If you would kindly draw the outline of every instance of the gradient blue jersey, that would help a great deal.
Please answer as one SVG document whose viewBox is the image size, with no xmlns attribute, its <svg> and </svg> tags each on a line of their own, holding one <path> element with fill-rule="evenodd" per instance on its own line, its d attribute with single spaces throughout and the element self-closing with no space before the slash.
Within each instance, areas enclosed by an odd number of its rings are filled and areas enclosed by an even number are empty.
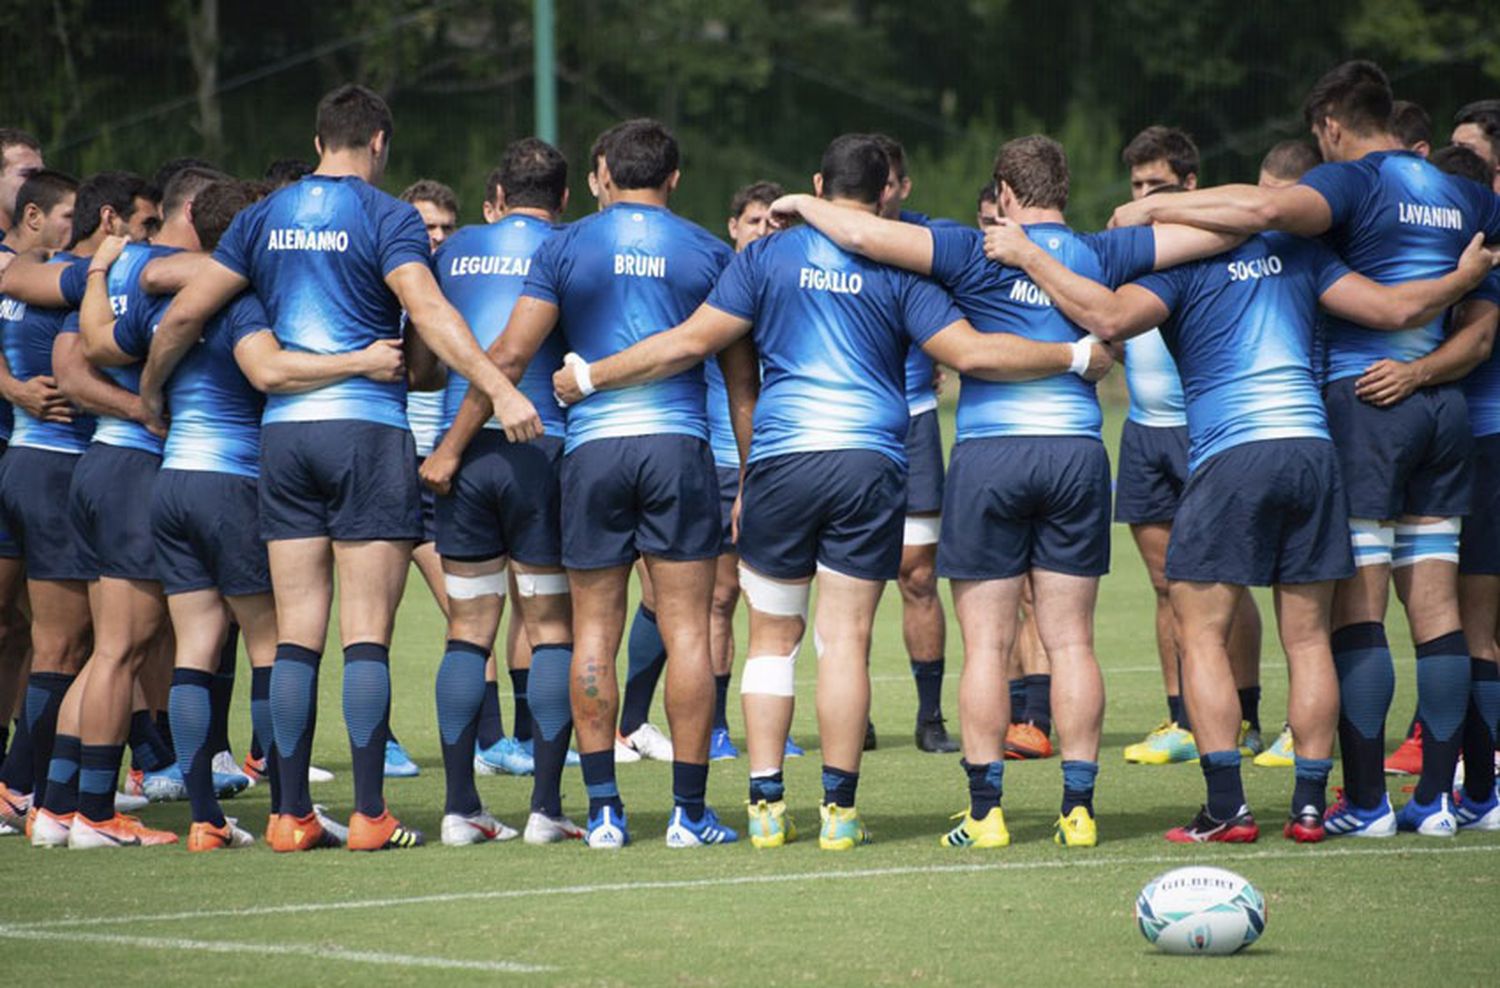
<svg viewBox="0 0 1500 988">
<path fill-rule="evenodd" d="M 1158 297 L 1172 313 L 1159 330 L 1180 367 L 1186 398 L 1190 444 L 1189 471 L 1197 469 L 1207 458 L 1237 445 L 1266 440 L 1294 438 L 1330 439 L 1325 408 L 1312 368 L 1314 335 L 1320 296 L 1351 270 L 1322 242 L 1274 232 L 1254 236 L 1230 252 L 1145 276 L 1136 283 Z"/>
<path fill-rule="evenodd" d="M 531 272 L 534 256 L 559 227 L 539 218 L 518 213 L 489 224 L 465 226 L 442 243 L 433 260 L 436 277 L 446 297 L 466 319 L 481 349 L 488 349 L 502 333 Z M 563 439 L 567 421 L 553 394 L 552 375 L 561 366 L 565 347 L 561 334 L 553 332 L 543 341 L 524 372 L 517 388 L 534 404 L 547 435 Z M 469 388 L 469 381 L 450 369 L 443 402 L 440 431 L 449 429 Z M 493 417 L 485 427 L 500 428 Z"/>
<path fill-rule="evenodd" d="M 122 389 L 138 395 L 141 373 L 157 323 L 171 301 L 171 296 L 147 294 L 140 286 L 140 276 L 143 268 L 154 258 L 177 253 L 179 249 L 140 243 L 132 243 L 127 245 L 106 276 L 106 285 L 115 319 L 114 340 L 119 349 L 138 361 L 129 365 L 100 367 L 101 372 Z M 137 449 L 159 455 L 163 452 L 163 441 L 138 422 L 111 416 L 99 416 L 93 440 L 107 445 Z"/>
<path fill-rule="evenodd" d="M 1500 239 L 1500 197 L 1469 179 L 1445 173 L 1410 151 L 1381 151 L 1350 162 L 1325 163 L 1307 172 L 1300 181 L 1323 196 L 1331 211 L 1332 225 L 1324 239 L 1353 270 L 1383 285 L 1447 275 L 1475 232 L 1485 231 L 1487 240 Z M 1329 382 L 1360 375 L 1372 364 L 1385 357 L 1407 363 L 1428 354 L 1443 341 L 1443 318 L 1439 317 L 1424 327 L 1397 332 L 1370 330 L 1338 318 L 1328 317 Z"/>
<path fill-rule="evenodd" d="M 246 290 L 228 304 L 206 324 L 201 340 L 186 354 L 163 387 L 170 424 L 162 467 L 168 469 L 225 473 L 254 478 L 259 476 L 260 425 L 265 399 L 244 376 L 233 354 L 240 341 L 259 331 L 270 329 L 270 320 L 255 292 Z"/>
<path fill-rule="evenodd" d="M 415 448 L 418 457 L 424 458 L 432 452 L 441 436 L 445 394 L 443 390 L 430 391 L 408 391 L 406 407 L 407 424 L 413 436 Z"/>
<path fill-rule="evenodd" d="M 383 278 L 407 263 L 430 264 L 430 249 L 426 231 L 415 208 L 382 192 L 358 178 L 309 175 L 238 213 L 223 237 L 213 258 L 249 280 L 265 306 L 278 341 L 285 349 L 322 354 L 344 354 L 364 349 L 379 339 L 395 339 L 401 336 L 401 307 Z M 354 377 L 306 393 L 268 397 L 265 423 L 358 420 L 407 429 L 404 381 L 386 383 Z"/>
<path fill-rule="evenodd" d="M 1127 340 L 1125 346 L 1125 370 L 1129 399 L 1128 418 L 1140 425 L 1155 428 L 1178 428 L 1186 425 L 1185 397 L 1176 363 L 1157 329 Z"/>
<path fill-rule="evenodd" d="M 11 436 L 13 424 L 13 413 L 12 406 L 7 402 L 0 400 L 0 437 L 8 443 Z M 15 254 L 14 250 L 0 242 L 0 254 Z"/>
<path fill-rule="evenodd" d="M 560 307 L 559 331 L 566 348 L 590 363 L 625 349 L 642 339 L 679 325 L 700 305 L 733 255 L 729 247 L 703 229 L 662 207 L 633 203 L 618 203 L 560 230 L 536 252 L 523 294 Z M 601 392 L 569 409 L 565 450 L 570 451 L 593 439 L 660 434 L 685 434 L 707 440 L 704 375 L 700 364 L 674 376 L 639 386 Z"/>
<path fill-rule="evenodd" d="M 0 296 L 0 337 L 12 376 L 23 382 L 37 376 L 53 376 L 52 353 L 57 335 L 62 332 L 70 310 L 32 307 L 8 296 Z M 95 418 L 75 411 L 71 424 L 39 421 L 21 408 L 15 408 L 10 445 L 68 453 L 82 453 L 87 447 L 95 427 Z M 78 259 L 64 251 L 53 256 L 50 263 L 71 265 L 63 278 L 63 293 L 70 306 L 81 303 L 88 259 Z"/>
<path fill-rule="evenodd" d="M 1489 358 L 1470 372 L 1463 382 L 1473 433 L 1476 437 L 1500 434 L 1500 347 L 1496 347 Z M 1500 306 L 1500 271 L 1493 271 L 1468 298 L 1484 300 Z"/>
<path fill-rule="evenodd" d="M 935 365 L 932 359 L 918 346 L 914 344 L 909 347 L 905 364 L 905 393 L 910 417 L 937 408 L 937 395 L 934 387 Z M 935 225 L 959 225 L 947 220 L 935 220 L 920 212 L 901 210 L 899 217 L 900 221 L 927 227 Z"/>
<path fill-rule="evenodd" d="M 904 387 L 906 350 L 963 318 L 944 291 L 928 279 L 846 252 L 812 227 L 799 227 L 760 239 L 736 256 L 708 298 L 708 305 L 754 323 L 753 336 L 762 367 L 762 384 L 754 415 L 750 461 L 797 452 L 861 449 L 876 451 L 903 465 L 909 420 Z"/>
<path fill-rule="evenodd" d="M 732 426 L 727 388 L 716 355 L 703 362 L 703 367 L 706 389 L 706 408 L 710 445 L 717 467 L 738 469 L 740 465 L 739 450 Z"/>
<path fill-rule="evenodd" d="M 982 231 L 961 226 L 933 225 L 933 245 L 932 276 L 949 290 L 956 305 L 980 332 L 1007 332 L 1043 342 L 1075 342 L 1086 334 L 1054 308 L 1051 299 L 1026 277 L 1022 270 L 993 263 L 984 256 Z M 1100 437 L 1102 418 L 1094 384 L 1075 374 L 1066 373 L 1027 382 L 995 382 L 963 376 L 957 411 L 957 441 L 1004 436 L 1071 435 Z M 1155 259 L 1155 237 L 1150 228 L 1131 228 L 1081 235 L 1059 223 L 1028 224 L 1026 234 L 1072 271 L 1114 288 L 1151 270 Z"/>
</svg>

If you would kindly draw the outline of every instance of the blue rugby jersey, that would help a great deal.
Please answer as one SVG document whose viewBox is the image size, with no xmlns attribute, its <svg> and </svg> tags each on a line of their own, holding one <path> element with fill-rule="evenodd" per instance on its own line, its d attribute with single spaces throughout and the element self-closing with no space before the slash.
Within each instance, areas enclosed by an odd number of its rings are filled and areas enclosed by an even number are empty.
<svg viewBox="0 0 1500 988">
<path fill-rule="evenodd" d="M 710 357 L 703 366 L 706 389 L 706 411 L 710 445 L 716 465 L 723 468 L 739 469 L 740 463 L 738 445 L 733 431 L 727 389 L 717 357 Z"/>
<path fill-rule="evenodd" d="M 184 356 L 163 388 L 170 423 L 162 467 L 168 469 L 226 473 L 252 478 L 259 476 L 260 433 L 265 397 L 246 380 L 233 354 L 240 341 L 257 332 L 270 329 L 271 321 L 255 292 L 247 290 L 230 302 L 206 324 L 201 340 Z"/>
<path fill-rule="evenodd" d="M 279 342 L 285 349 L 324 354 L 341 354 L 361 350 L 378 340 L 401 337 L 401 305 L 383 279 L 407 263 L 430 264 L 430 248 L 425 228 L 416 209 L 355 177 L 309 175 L 238 213 L 213 255 L 217 261 L 248 279 L 264 304 Z M 269 396 L 264 422 L 358 420 L 407 429 L 405 384 L 356 377 L 300 394 Z"/>
<path fill-rule="evenodd" d="M 169 295 L 149 295 L 140 285 L 141 272 L 152 259 L 177 253 L 179 249 L 143 243 L 132 243 L 127 245 L 106 276 L 106 285 L 115 319 L 114 340 L 119 349 L 138 361 L 129 365 L 100 367 L 101 372 L 119 387 L 138 395 L 141 373 L 156 326 L 171 300 Z M 93 440 L 107 445 L 136 449 L 159 455 L 163 452 L 163 441 L 138 422 L 111 416 L 99 416 Z"/>
<path fill-rule="evenodd" d="M 1129 399 L 1128 418 L 1140 425 L 1155 428 L 1173 428 L 1186 426 L 1185 398 L 1177 366 L 1159 331 L 1153 330 L 1125 342 L 1125 372 Z"/>
<path fill-rule="evenodd" d="M 796 452 L 853 449 L 874 450 L 905 466 L 905 440 L 910 418 L 905 399 L 904 379 L 906 351 L 962 317 L 947 295 L 931 280 L 843 251 L 819 231 L 805 225 L 760 239 L 736 256 L 708 298 L 709 305 L 754 324 L 753 337 L 762 365 L 762 385 L 755 411 L 750 461 Z"/>
<path fill-rule="evenodd" d="M 1463 382 L 1473 434 L 1477 437 L 1500 433 L 1500 347 L 1496 347 L 1489 358 L 1469 373 Z M 1500 270 L 1492 272 L 1470 297 L 1485 300 L 1500 306 Z"/>
<path fill-rule="evenodd" d="M 910 416 L 916 416 L 937 407 L 937 396 L 933 385 L 935 365 L 932 359 L 915 343 L 908 348 L 905 364 L 905 394 Z M 958 225 L 949 220 L 935 220 L 923 213 L 901 209 L 899 216 L 900 221 L 928 227 L 936 225 Z"/>
<path fill-rule="evenodd" d="M 956 305 L 980 332 L 1007 332 L 1043 342 L 1075 342 L 1086 334 L 1054 308 L 1051 299 L 1019 269 L 998 265 L 985 257 L 983 232 L 953 224 L 930 227 L 933 238 L 932 276 L 949 290 Z M 1004 436 L 1070 435 L 1100 437 L 1102 418 L 1094 384 L 1075 374 L 1065 373 L 1026 382 L 997 382 L 962 376 L 957 412 L 957 443 L 970 439 Z M 1150 271 L 1155 262 L 1155 238 L 1151 228 L 1131 228 L 1081 235 L 1061 224 L 1043 223 L 1025 226 L 1028 237 L 1074 272 L 1114 288 Z"/>
<path fill-rule="evenodd" d="M 408 426 L 413 436 L 417 456 L 423 458 L 431 454 L 441 437 L 445 390 L 428 391 L 407 391 L 406 414 Z"/>
<path fill-rule="evenodd" d="M 7 296 L 0 296 L 0 338 L 11 373 L 17 380 L 25 381 L 37 376 L 53 376 L 52 353 L 56 337 L 62 331 L 70 310 L 33 307 Z M 95 426 L 95 417 L 75 412 L 72 423 L 67 424 L 39 421 L 21 408 L 15 408 L 10 445 L 68 453 L 82 453 L 90 442 Z M 63 280 L 63 293 L 71 306 L 81 303 L 88 260 L 60 251 L 50 263 L 69 264 Z"/>
<path fill-rule="evenodd" d="M 662 207 L 627 202 L 616 203 L 557 232 L 536 252 L 523 294 L 560 307 L 559 329 L 566 348 L 590 363 L 620 351 L 649 336 L 681 324 L 703 301 L 733 255 L 729 247 L 705 230 Z M 699 365 L 665 379 L 633 387 L 601 392 L 568 411 L 565 448 L 568 452 L 593 439 L 660 434 L 685 434 L 708 440 L 703 369 Z"/>
<path fill-rule="evenodd" d="M 1191 471 L 1215 454 L 1240 444 L 1273 439 L 1300 438 L 1329 439 L 1326 412 L 1313 370 L 1313 341 L 1321 294 L 1351 271 L 1331 250 L 1319 242 L 1276 232 L 1255 235 L 1228 253 L 1147 275 L 1135 283 L 1157 296 L 1172 313 L 1159 330 L 1179 367 L 1186 397 Z"/>
<path fill-rule="evenodd" d="M 13 410 L 11 404 L 0 399 L 0 438 L 8 443 L 11 437 L 13 422 Z M 17 253 L 11 248 L 0 242 L 0 254 L 12 254 Z M 0 323 L 0 328 L 3 328 L 3 323 Z"/>
<path fill-rule="evenodd" d="M 466 319 L 481 349 L 488 349 L 502 333 L 526 283 L 537 251 L 559 229 L 543 219 L 516 213 L 491 224 L 471 225 L 458 230 L 441 245 L 433 259 L 435 274 L 444 294 Z M 564 437 L 566 417 L 553 396 L 552 374 L 561 366 L 565 347 L 560 333 L 555 331 L 546 337 L 524 372 L 517 388 L 532 402 L 548 436 Z M 469 388 L 469 381 L 451 369 L 443 396 L 439 433 L 449 429 Z M 493 417 L 485 426 L 499 428 Z"/>
<path fill-rule="evenodd" d="M 1374 152 L 1354 161 L 1325 163 L 1307 172 L 1300 181 L 1323 196 L 1331 211 L 1332 225 L 1324 239 L 1352 269 L 1383 285 L 1437 277 L 1452 271 L 1459 256 L 1475 233 L 1483 230 L 1489 240 L 1500 239 L 1500 197 L 1469 179 L 1445 173 L 1410 151 Z M 1441 317 L 1423 327 L 1397 332 L 1370 330 L 1338 318 L 1328 317 L 1328 381 L 1361 375 L 1374 362 L 1387 358 L 1408 362 L 1433 351 L 1444 339 Z"/>
</svg>

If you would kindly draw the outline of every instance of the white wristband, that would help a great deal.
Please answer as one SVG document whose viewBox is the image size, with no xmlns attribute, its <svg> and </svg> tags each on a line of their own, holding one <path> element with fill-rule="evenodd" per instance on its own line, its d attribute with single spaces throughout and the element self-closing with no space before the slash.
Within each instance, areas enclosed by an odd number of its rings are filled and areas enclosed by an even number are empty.
<svg viewBox="0 0 1500 988">
<path fill-rule="evenodd" d="M 1072 355 L 1069 371 L 1082 377 L 1087 371 L 1090 363 L 1093 338 L 1089 336 L 1070 344 Z"/>
<path fill-rule="evenodd" d="M 582 395 L 586 398 L 596 392 L 592 381 L 588 363 L 575 353 L 570 352 L 564 356 L 564 364 L 573 368 L 575 380 Z"/>
</svg>

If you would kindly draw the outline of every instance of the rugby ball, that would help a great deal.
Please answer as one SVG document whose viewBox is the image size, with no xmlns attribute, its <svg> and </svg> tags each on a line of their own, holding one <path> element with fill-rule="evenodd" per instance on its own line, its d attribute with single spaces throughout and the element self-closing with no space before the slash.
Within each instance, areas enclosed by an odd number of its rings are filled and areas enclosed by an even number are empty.
<svg viewBox="0 0 1500 988">
<path fill-rule="evenodd" d="M 1147 941 L 1166 953 L 1188 955 L 1225 955 L 1235 953 L 1257 940 L 1265 930 L 1267 913 L 1264 897 L 1247 879 L 1233 872 L 1215 867 L 1191 866 L 1171 870 L 1149 881 L 1137 897 L 1135 911 L 1139 929 Z"/>
</svg>

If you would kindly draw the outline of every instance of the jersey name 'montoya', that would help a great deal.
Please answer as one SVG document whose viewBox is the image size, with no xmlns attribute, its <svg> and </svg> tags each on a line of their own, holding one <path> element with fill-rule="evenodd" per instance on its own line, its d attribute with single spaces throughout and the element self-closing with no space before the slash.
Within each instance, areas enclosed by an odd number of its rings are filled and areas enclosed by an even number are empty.
<svg viewBox="0 0 1500 988">
<path fill-rule="evenodd" d="M 297 250 L 346 252 L 349 246 L 349 233 L 343 230 L 307 230 L 299 228 L 282 228 L 269 230 L 267 250 Z"/>
<path fill-rule="evenodd" d="M 1453 207 L 1432 206 L 1418 203 L 1398 202 L 1398 217 L 1401 224 L 1418 225 L 1460 231 L 1463 227 L 1463 215 L 1460 209 Z"/>
<path fill-rule="evenodd" d="M 452 258 L 449 272 L 450 276 L 482 275 L 491 276 L 510 276 L 523 277 L 528 276 L 532 258 L 506 255 L 465 255 Z"/>
</svg>

